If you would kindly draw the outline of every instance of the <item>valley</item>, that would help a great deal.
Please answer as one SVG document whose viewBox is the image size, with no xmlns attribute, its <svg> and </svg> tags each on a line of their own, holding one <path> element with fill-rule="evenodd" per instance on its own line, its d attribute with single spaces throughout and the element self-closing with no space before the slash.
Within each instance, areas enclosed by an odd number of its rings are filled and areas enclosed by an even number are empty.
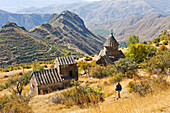
<svg viewBox="0 0 170 113">
<path fill-rule="evenodd" d="M 0 18 L 0 113 L 169 113 L 170 111 L 170 29 L 170 0 L 75 0 L 71 1 L 67 0 L 51 0 L 47 1 L 43 0 L 15 0 L 8 3 L 7 1 L 1 1 Z M 2 10 L 3 9 L 8 9 L 8 11 Z"/>
</svg>

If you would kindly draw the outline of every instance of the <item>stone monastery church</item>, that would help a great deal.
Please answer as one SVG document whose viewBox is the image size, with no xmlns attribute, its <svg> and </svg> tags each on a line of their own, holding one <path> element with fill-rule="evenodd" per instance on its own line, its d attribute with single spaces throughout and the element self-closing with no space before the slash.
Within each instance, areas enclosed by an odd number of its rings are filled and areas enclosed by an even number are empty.
<svg viewBox="0 0 170 113">
<path fill-rule="evenodd" d="M 44 94 L 61 89 L 72 86 L 70 84 L 71 80 L 78 80 L 78 69 L 77 64 L 72 56 L 67 56 L 69 57 L 57 57 L 54 62 L 54 69 L 47 69 L 38 71 L 34 71 L 31 75 L 30 80 L 30 93 L 35 95 Z M 104 44 L 104 50 L 101 50 L 99 55 L 97 58 L 96 64 L 106 65 L 110 64 L 114 64 L 113 63 L 121 58 L 125 58 L 125 56 L 121 50 L 118 50 L 118 46 L 119 46 L 118 42 L 116 40 L 113 35 L 113 32 L 111 32 L 111 35 Z"/>
<path fill-rule="evenodd" d="M 70 84 L 71 80 L 78 80 L 78 69 L 77 64 L 72 56 L 67 56 L 69 57 L 57 57 L 54 62 L 54 69 L 47 69 L 38 71 L 34 71 L 31 75 L 30 80 L 30 94 L 36 95 L 49 93 L 57 90 L 72 86 Z"/>
<path fill-rule="evenodd" d="M 96 64 L 100 64 L 105 65 L 105 66 L 109 64 L 113 64 L 113 62 L 119 60 L 121 58 L 125 58 L 125 56 L 121 50 L 118 50 L 118 46 L 119 46 L 118 42 L 116 40 L 113 35 L 113 31 L 111 31 L 111 35 L 104 44 L 104 50 L 101 50 L 97 58 Z"/>
</svg>

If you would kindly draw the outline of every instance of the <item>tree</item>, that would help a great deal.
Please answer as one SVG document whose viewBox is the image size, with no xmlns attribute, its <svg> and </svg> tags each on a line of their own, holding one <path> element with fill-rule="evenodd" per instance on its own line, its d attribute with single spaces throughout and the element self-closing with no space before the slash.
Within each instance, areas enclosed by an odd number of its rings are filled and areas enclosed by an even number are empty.
<svg viewBox="0 0 170 113">
<path fill-rule="evenodd" d="M 151 57 L 151 56 L 155 55 L 156 49 L 155 47 L 147 45 L 141 43 L 137 43 L 135 44 L 131 44 L 129 47 L 129 49 L 126 55 L 127 57 L 131 57 L 132 58 L 138 63 L 143 62 L 145 58 L 146 60 L 147 57 Z"/>
<path fill-rule="evenodd" d="M 83 61 L 79 61 L 78 64 L 79 67 L 86 72 L 87 69 L 91 67 L 91 64 Z"/>
<path fill-rule="evenodd" d="M 161 69 L 163 73 L 164 70 L 165 72 L 165 68 L 169 68 L 170 64 L 170 57 L 169 59 L 170 54 L 170 50 L 165 50 L 167 51 L 162 51 L 157 53 L 156 56 L 155 56 L 151 58 L 147 61 L 146 62 L 147 68 L 148 66 L 150 70 L 157 69 Z"/>
<path fill-rule="evenodd" d="M 163 44 L 159 47 L 159 51 L 163 51 L 167 50 L 167 47 Z"/>
<path fill-rule="evenodd" d="M 157 50 L 158 49 L 154 46 L 149 45 L 145 45 L 147 49 L 147 57 L 151 57 L 154 56 Z"/>
<path fill-rule="evenodd" d="M 133 58 L 125 57 L 127 58 L 122 58 L 115 62 L 114 63 L 115 66 L 118 72 L 121 72 L 125 74 L 125 72 L 129 71 L 127 70 L 132 70 L 137 69 L 138 65 L 134 60 Z"/>
<path fill-rule="evenodd" d="M 12 86 L 10 87 L 10 91 L 12 91 L 12 93 L 17 94 L 17 92 L 20 96 L 21 95 L 25 84 L 26 86 L 29 82 L 30 74 L 25 74 L 25 75 L 20 77 L 20 78 L 15 79 L 13 78 L 14 79 L 9 79 L 9 81 Z"/>
<path fill-rule="evenodd" d="M 19 94 L 20 95 L 21 95 L 24 85 L 24 81 L 23 81 L 20 79 L 17 84 L 17 91 Z"/>
<path fill-rule="evenodd" d="M 158 38 L 154 38 L 152 41 L 154 44 L 155 42 L 155 44 L 160 42 L 160 37 L 156 37 Z"/>
<path fill-rule="evenodd" d="M 147 52 L 148 54 L 147 49 L 145 45 L 145 44 L 138 43 L 136 44 L 131 44 L 129 47 L 128 54 L 127 52 L 127 57 L 131 57 L 132 58 L 137 62 L 139 63 L 140 62 L 144 61 L 144 60 L 147 56 Z"/>
<path fill-rule="evenodd" d="M 130 46 L 130 44 L 134 44 L 139 43 L 139 37 L 134 35 L 131 37 L 130 35 L 128 42 L 127 40 L 127 45 Z"/>
</svg>

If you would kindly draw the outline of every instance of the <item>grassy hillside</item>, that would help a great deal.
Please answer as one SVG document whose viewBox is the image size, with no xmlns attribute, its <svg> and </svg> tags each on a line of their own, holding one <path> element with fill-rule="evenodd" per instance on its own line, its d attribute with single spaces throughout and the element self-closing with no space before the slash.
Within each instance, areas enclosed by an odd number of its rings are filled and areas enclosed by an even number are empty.
<svg viewBox="0 0 170 113">
<path fill-rule="evenodd" d="M 5 24 L 1 30 L 0 28 L 0 61 L 1 67 L 3 67 L 9 65 L 23 63 L 29 63 L 35 61 L 44 61 L 51 60 L 55 59 L 56 56 L 62 56 L 66 54 L 76 54 L 74 51 L 70 50 L 65 46 L 59 45 L 54 45 L 52 46 L 46 43 L 35 38 L 36 36 L 27 32 L 24 28 L 20 27 L 14 23 L 8 22 L 10 23 Z"/>
</svg>

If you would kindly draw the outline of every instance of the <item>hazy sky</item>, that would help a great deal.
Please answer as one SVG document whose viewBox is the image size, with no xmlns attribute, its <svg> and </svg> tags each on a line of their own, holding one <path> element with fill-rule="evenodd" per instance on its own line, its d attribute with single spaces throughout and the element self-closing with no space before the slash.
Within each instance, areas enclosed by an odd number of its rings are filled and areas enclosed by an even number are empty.
<svg viewBox="0 0 170 113">
<path fill-rule="evenodd" d="M 8 11 L 15 12 L 18 10 L 19 10 L 30 7 L 34 6 L 35 7 L 42 7 L 54 4 L 58 4 L 71 3 L 77 2 L 90 1 L 101 1 L 99 0 L 0 0 L 0 9 Z"/>
</svg>

